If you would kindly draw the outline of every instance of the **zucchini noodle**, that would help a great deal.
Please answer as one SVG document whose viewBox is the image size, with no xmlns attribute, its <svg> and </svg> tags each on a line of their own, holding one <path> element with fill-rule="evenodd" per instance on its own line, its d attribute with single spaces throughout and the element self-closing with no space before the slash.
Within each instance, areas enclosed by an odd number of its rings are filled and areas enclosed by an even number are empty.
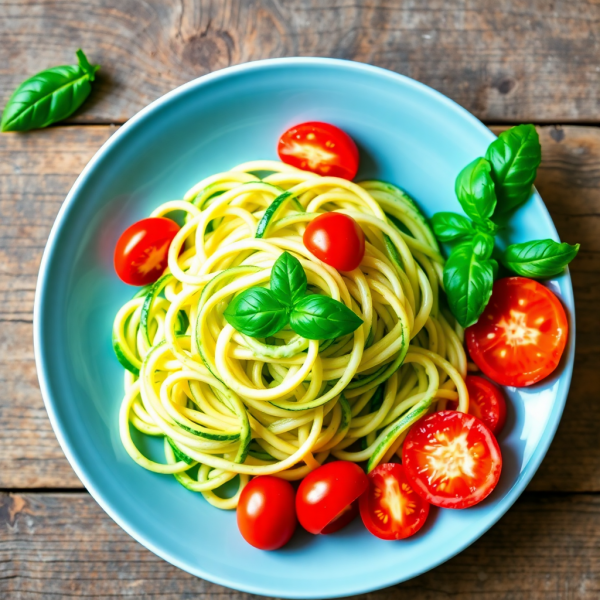
<svg viewBox="0 0 600 600">
<path fill-rule="evenodd" d="M 397 455 L 410 426 L 428 411 L 443 410 L 447 401 L 458 401 L 458 410 L 468 412 L 468 395 L 464 381 L 468 367 L 462 343 L 462 332 L 446 308 L 442 287 L 443 258 L 428 223 L 413 200 L 398 187 L 379 181 L 352 182 L 302 171 L 277 161 L 254 161 L 202 180 L 181 199 L 164 203 L 152 213 L 152 217 L 183 213 L 183 225 L 169 248 L 167 269 L 157 282 L 139 291 L 117 314 L 113 329 L 113 346 L 125 370 L 125 394 L 119 416 L 120 437 L 127 452 L 137 464 L 153 472 L 172 475 L 187 489 L 202 493 L 208 502 L 222 509 L 235 509 L 241 491 L 251 476 L 274 474 L 288 480 L 299 480 L 330 457 L 367 463 L 367 471 Z M 274 262 L 285 250 L 297 258 L 306 272 L 309 292 L 327 295 L 351 308 L 364 322 L 355 332 L 334 340 L 317 341 L 302 338 L 287 327 L 269 339 L 255 339 L 237 332 L 222 315 L 233 296 L 253 286 L 267 286 Z M 358 269 L 341 273 L 317 259 L 302 243 L 303 232 L 312 219 L 330 210 L 347 214 L 358 222 L 366 235 L 366 252 Z M 164 462 L 151 461 L 135 445 L 131 427 L 144 435 L 164 438 Z M 214 491 L 239 475 L 237 494 L 224 499 Z"/>
</svg>

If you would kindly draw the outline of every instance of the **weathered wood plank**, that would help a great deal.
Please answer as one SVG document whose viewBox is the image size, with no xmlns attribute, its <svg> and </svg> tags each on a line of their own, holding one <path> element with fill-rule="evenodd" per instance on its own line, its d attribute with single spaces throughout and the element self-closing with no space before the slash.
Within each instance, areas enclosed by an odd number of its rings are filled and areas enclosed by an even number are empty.
<svg viewBox="0 0 600 600">
<path fill-rule="evenodd" d="M 249 599 L 259 597 L 233 591 L 193 577 L 176 569 L 147 551 L 118 527 L 86 493 L 64 495 L 50 494 L 0 495 L 0 597 L 10 599 L 28 600 L 32 599 L 61 600 L 66 597 L 88 598 L 92 597 L 141 599 L 152 595 L 164 600 L 207 598 Z M 390 600 L 400 597 L 415 600 L 438 600 L 450 598 L 500 600 L 524 598 L 531 600 L 596 600 L 600 594 L 600 497 L 596 495 L 548 496 L 525 494 L 502 520 L 478 541 L 454 559 L 430 572 L 403 584 L 361 597 L 361 599 Z"/>
<path fill-rule="evenodd" d="M 38 386 L 33 353 L 32 311 L 37 273 L 42 254 L 51 226 L 69 188 L 90 158 L 116 128 L 91 126 L 43 130 L 32 135 L 6 134 L 0 136 L 0 267 L 0 377 L 3 391 L 0 402 L 0 488 L 32 488 L 43 487 L 80 488 L 81 484 L 64 457 L 49 423 Z"/>
<path fill-rule="evenodd" d="M 4 385 L 0 402 L 0 488 L 79 487 L 80 483 L 63 457 L 47 420 L 36 380 L 33 356 L 31 317 L 35 284 L 41 253 L 54 218 L 71 184 L 94 152 L 116 128 L 99 126 L 87 127 L 72 126 L 45 130 L 28 135 L 0 135 L 0 319 L 0 379 Z M 600 129 L 592 127 L 544 127 L 539 129 L 543 146 L 544 160 L 537 182 L 564 240 L 584 244 L 572 268 L 577 308 L 577 360 L 571 393 L 556 439 L 530 488 L 535 490 L 600 491 L 600 447 L 597 434 L 600 421 L 600 404 L 594 401 L 600 388 L 600 321 L 596 315 L 600 296 Z"/>
<path fill-rule="evenodd" d="M 529 488 L 536 490 L 571 490 L 583 491 L 600 490 L 600 455 L 597 430 L 600 423 L 600 403 L 594 401 L 600 385 L 600 320 L 598 316 L 598 304 L 600 300 L 600 129 L 586 127 L 538 127 L 544 157 L 535 183 L 549 210 L 562 241 L 582 244 L 580 253 L 571 266 L 576 308 L 576 359 L 571 388 L 564 414 L 554 442 Z M 496 127 L 494 132 L 498 133 L 502 128 Z"/>
<path fill-rule="evenodd" d="M 52 65 L 73 63 L 75 48 L 84 47 L 91 60 L 103 65 L 93 95 L 73 121 L 77 123 L 123 122 L 160 95 L 191 79 L 226 66 L 259 59 L 286 56 L 330 56 L 370 63 L 413 77 L 446 94 L 487 122 L 597 122 L 600 118 L 599 106 L 600 4 L 591 0 L 547 2 L 543 0 L 451 0 L 430 0 L 426 3 L 359 0 L 305 0 L 274 2 L 267 0 L 230 0 L 216 3 L 210 0 L 94 0 L 56 3 L 50 0 L 0 1 L 0 18 L 3 24 L 3 42 L 0 46 L 0 101 L 2 105 L 22 79 Z"/>
</svg>

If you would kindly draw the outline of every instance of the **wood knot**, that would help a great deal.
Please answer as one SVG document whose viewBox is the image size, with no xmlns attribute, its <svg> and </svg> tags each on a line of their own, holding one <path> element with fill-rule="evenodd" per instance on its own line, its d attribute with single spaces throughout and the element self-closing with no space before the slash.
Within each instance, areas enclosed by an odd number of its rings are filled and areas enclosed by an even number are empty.
<svg viewBox="0 0 600 600">
<path fill-rule="evenodd" d="M 550 130 L 550 135 L 553 140 L 558 143 L 560 143 L 565 137 L 565 133 L 563 129 L 559 126 L 553 126 Z"/>
<path fill-rule="evenodd" d="M 26 500 L 22 496 L 16 495 L 6 495 L 2 494 L 0 497 L 0 526 L 7 525 L 13 527 L 19 514 L 23 512 L 28 512 Z"/>
<path fill-rule="evenodd" d="M 495 83 L 494 86 L 499 92 L 501 94 L 506 95 L 510 93 L 516 87 L 517 83 L 514 79 L 506 77 L 507 78 L 502 78 Z"/>
<path fill-rule="evenodd" d="M 185 62 L 195 67 L 201 66 L 205 72 L 210 72 L 230 66 L 233 46 L 233 40 L 227 32 L 214 30 L 207 30 L 197 34 L 192 35 L 185 41 L 185 45 L 183 49 L 182 57 Z"/>
</svg>

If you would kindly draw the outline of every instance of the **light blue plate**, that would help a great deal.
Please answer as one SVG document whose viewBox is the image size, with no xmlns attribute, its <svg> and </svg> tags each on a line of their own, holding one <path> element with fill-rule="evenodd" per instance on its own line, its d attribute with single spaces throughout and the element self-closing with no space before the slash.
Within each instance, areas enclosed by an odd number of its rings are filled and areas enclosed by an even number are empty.
<svg viewBox="0 0 600 600">
<path fill-rule="evenodd" d="M 186 84 L 151 104 L 115 133 L 84 170 L 65 201 L 50 236 L 42 262 L 35 304 L 35 350 L 41 389 L 54 430 L 73 468 L 100 506 L 135 539 L 164 559 L 199 577 L 243 591 L 290 598 L 327 598 L 366 592 L 401 582 L 432 568 L 464 549 L 491 527 L 515 501 L 535 473 L 553 437 L 564 406 L 571 377 L 574 349 L 573 335 L 559 371 L 544 383 L 524 390 L 511 389 L 507 425 L 499 438 L 505 463 L 499 486 L 486 502 L 466 511 L 433 510 L 423 531 L 405 542 L 384 542 L 370 535 L 359 521 L 337 535 L 318 537 L 299 533 L 285 550 L 264 553 L 245 544 L 238 532 L 234 513 L 214 509 L 199 495 L 186 491 L 171 477 L 152 474 L 134 464 L 120 444 L 116 420 L 122 395 L 123 370 L 111 352 L 111 324 L 118 309 L 134 292 L 116 278 L 112 264 L 113 249 L 121 231 L 165 201 L 179 198 L 198 180 L 247 160 L 276 158 L 277 137 L 291 125 L 318 119 L 338 125 L 355 139 L 362 153 L 359 179 L 375 177 L 399 184 L 414 196 L 428 215 L 438 210 L 460 210 L 453 191 L 455 176 L 464 165 L 484 152 L 495 136 L 468 112 L 432 89 L 405 77 L 368 65 L 329 59 L 283 59 L 257 62 L 227 69 Z M 536 194 L 514 217 L 506 238 L 512 242 L 558 236 L 541 198 Z M 574 332 L 573 294 L 568 274 L 549 283 L 567 307 Z"/>
</svg>

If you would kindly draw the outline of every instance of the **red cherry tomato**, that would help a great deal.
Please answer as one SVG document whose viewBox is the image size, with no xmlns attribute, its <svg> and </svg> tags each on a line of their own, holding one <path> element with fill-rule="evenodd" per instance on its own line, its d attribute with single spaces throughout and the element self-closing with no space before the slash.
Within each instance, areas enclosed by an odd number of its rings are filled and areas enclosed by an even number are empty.
<svg viewBox="0 0 600 600">
<path fill-rule="evenodd" d="M 471 415 L 455 411 L 442 411 L 433 414 L 415 423 L 409 432 L 404 443 L 402 456 L 406 474 L 414 490 L 432 505 L 448 508 L 467 508 L 480 502 L 493 491 L 499 479 L 502 465 L 502 458 L 498 444 L 493 434 L 480 420 Z"/>
<path fill-rule="evenodd" d="M 503 395 L 500 389 L 492 383 L 481 377 L 473 375 L 468 375 L 465 380 L 469 395 L 469 408 L 468 413 L 480 419 L 492 432 L 497 437 L 504 425 L 506 417 L 506 403 Z M 458 403 L 454 401 L 447 402 L 446 408 L 450 410 L 457 410 Z"/>
<path fill-rule="evenodd" d="M 274 476 L 258 476 L 250 481 L 241 493 L 237 509 L 237 521 L 240 532 L 246 541 L 254 547 L 264 550 L 275 550 L 285 545 L 291 539 L 296 527 L 295 500 L 295 493 L 291 484 L 287 481 Z"/>
<path fill-rule="evenodd" d="M 160 277 L 167 265 L 169 246 L 180 228 L 174 221 L 161 217 L 154 217 L 140 220 L 132 225 L 122 234 L 117 243 L 114 256 L 114 266 L 119 277 L 126 283 L 130 285 L 141 286 L 152 283 Z"/>
<path fill-rule="evenodd" d="M 388 463 L 377 466 L 369 475 L 369 489 L 360 497 L 360 511 L 363 522 L 368 530 L 376 537 L 387 540 L 399 540 L 412 536 L 423 526 L 429 513 L 430 504 L 415 492 L 406 476 L 404 466 L 396 463 Z"/>
<path fill-rule="evenodd" d="M 352 180 L 357 173 L 359 161 L 358 149 L 350 136 L 340 129 L 330 124 L 319 122 L 307 122 L 288 129 L 280 138 L 278 145 L 278 155 L 283 162 L 304 170 L 310 171 L 325 176 L 337 177 Z"/>
<path fill-rule="evenodd" d="M 532 385 L 552 373 L 558 365 L 566 344 L 568 335 L 568 324 L 564 309 L 556 296 L 544 286 L 533 280 L 520 277 L 511 277 L 499 280 L 495 283 L 490 301 L 477 323 L 466 330 L 466 342 L 471 357 L 483 373 L 499 384 L 519 387 Z"/>
<path fill-rule="evenodd" d="M 330 212 L 318 216 L 310 222 L 303 235 L 303 241 L 306 248 L 320 260 L 340 271 L 350 271 L 358 267 L 364 255 L 365 249 L 365 236 L 360 226 L 352 217 L 336 212 Z"/>
<path fill-rule="evenodd" d="M 368 487 L 368 478 L 362 469 L 355 463 L 344 461 L 335 461 L 321 466 L 306 476 L 299 486 L 296 497 L 296 510 L 299 522 L 308 532 L 315 534 L 322 534 L 332 533 L 340 529 L 350 522 L 356 515 L 358 511 L 357 504 L 352 505 Z"/>
</svg>

